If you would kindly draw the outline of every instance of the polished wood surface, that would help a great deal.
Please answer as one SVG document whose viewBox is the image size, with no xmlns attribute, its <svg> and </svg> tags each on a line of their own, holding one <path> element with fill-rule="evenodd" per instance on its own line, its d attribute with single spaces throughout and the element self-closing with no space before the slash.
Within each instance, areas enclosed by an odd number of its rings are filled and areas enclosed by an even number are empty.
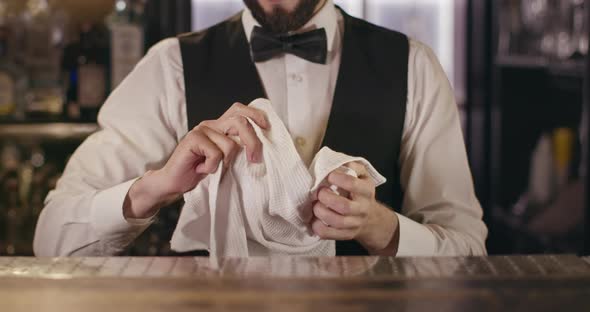
<svg viewBox="0 0 590 312">
<path fill-rule="evenodd" d="M 173 258 L 0 258 L 0 311 L 198 311 L 500 311 L 590 311 L 590 261 L 572 256 L 546 256 L 448 258 L 388 258 L 368 257 L 328 258 L 259 258 L 239 259 Z"/>
</svg>

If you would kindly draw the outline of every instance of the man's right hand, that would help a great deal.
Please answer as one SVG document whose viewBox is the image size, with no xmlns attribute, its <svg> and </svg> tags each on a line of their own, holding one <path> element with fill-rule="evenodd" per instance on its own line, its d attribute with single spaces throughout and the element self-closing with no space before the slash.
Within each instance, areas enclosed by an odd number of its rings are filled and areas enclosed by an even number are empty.
<svg viewBox="0 0 590 312">
<path fill-rule="evenodd" d="M 238 136 L 241 143 L 246 149 L 247 156 L 249 161 L 255 163 L 262 161 L 262 145 L 247 118 L 251 119 L 259 126 L 264 129 L 268 129 L 270 125 L 263 111 L 236 103 L 217 120 L 206 120 L 191 130 L 180 142 L 164 167 L 158 170 L 148 172 L 134 183 L 128 193 L 123 206 L 123 211 L 125 218 L 140 219 L 148 218 L 156 214 L 159 209 L 177 200 L 185 193 L 191 190 L 208 175 L 216 172 L 221 161 L 227 168 L 241 147 L 238 143 L 228 136 Z"/>
</svg>

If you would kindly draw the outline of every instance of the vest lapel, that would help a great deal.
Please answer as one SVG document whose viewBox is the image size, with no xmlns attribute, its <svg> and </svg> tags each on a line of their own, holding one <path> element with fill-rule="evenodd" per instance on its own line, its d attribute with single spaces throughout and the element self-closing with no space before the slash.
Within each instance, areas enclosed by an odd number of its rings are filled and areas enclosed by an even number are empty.
<svg viewBox="0 0 590 312">
<path fill-rule="evenodd" d="M 387 80 L 393 80 L 392 72 L 383 74 L 379 63 L 365 52 L 368 44 L 365 40 L 366 35 L 355 26 L 356 20 L 342 11 L 345 19 L 345 27 L 340 68 L 335 91 L 333 104 L 323 144 L 337 151 L 351 155 L 364 157 L 372 163 L 379 172 L 388 177 L 397 177 L 397 157 L 399 145 L 399 136 L 398 132 L 400 118 L 403 126 L 403 116 L 399 116 L 400 111 L 397 107 L 396 97 L 392 96 L 392 82 Z M 379 188 L 384 191 L 392 184 Z M 389 206 L 395 204 L 388 202 Z M 405 107 L 405 102 L 401 104 Z"/>
</svg>

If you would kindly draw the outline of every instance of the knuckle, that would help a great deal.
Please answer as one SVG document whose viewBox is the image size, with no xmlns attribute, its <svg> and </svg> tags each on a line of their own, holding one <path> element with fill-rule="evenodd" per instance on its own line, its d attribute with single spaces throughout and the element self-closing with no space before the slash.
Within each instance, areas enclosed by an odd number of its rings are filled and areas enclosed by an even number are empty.
<svg viewBox="0 0 590 312">
<path fill-rule="evenodd" d="M 362 222 L 360 218 L 350 218 L 348 223 L 349 227 L 354 228 L 360 228 L 362 224 Z"/>
<path fill-rule="evenodd" d="M 324 191 L 320 196 L 319 198 L 322 203 L 327 206 L 338 206 L 338 202 L 334 201 L 332 195 L 329 191 Z"/>
<path fill-rule="evenodd" d="M 361 215 L 364 213 L 366 213 L 366 208 L 362 205 L 359 203 L 355 201 L 350 201 L 351 210 L 355 212 L 356 215 Z"/>
<path fill-rule="evenodd" d="M 198 132 L 204 134 L 213 130 L 212 128 L 206 125 L 203 125 L 199 127 Z"/>
<path fill-rule="evenodd" d="M 321 207 L 319 205 L 315 205 L 313 208 L 313 215 L 318 218 L 320 218 L 322 216 Z"/>
<path fill-rule="evenodd" d="M 257 109 L 255 109 L 253 113 L 254 117 L 259 120 L 264 120 L 265 118 L 265 114 L 261 111 Z"/>
<path fill-rule="evenodd" d="M 211 153 L 211 155 L 210 157 L 215 160 L 219 160 L 223 158 L 223 153 L 222 151 L 218 149 L 214 149 Z"/>
<path fill-rule="evenodd" d="M 200 128 L 189 132 L 186 137 L 190 141 L 201 141 L 199 140 L 203 137 L 202 128 Z"/>
<path fill-rule="evenodd" d="M 357 174 L 360 177 L 366 176 L 367 174 L 367 169 L 365 165 L 359 162 L 354 162 L 354 167 L 351 167 Z"/>
<path fill-rule="evenodd" d="M 347 167 L 353 170 L 358 173 L 359 165 L 359 163 L 355 161 L 356 162 L 351 162 L 347 164 Z"/>
<path fill-rule="evenodd" d="M 351 177 L 350 182 L 350 184 L 354 190 L 358 190 L 363 189 L 364 183 L 363 185 L 363 181 L 357 178 L 355 178 Z"/>
<path fill-rule="evenodd" d="M 316 213 L 320 214 L 322 209 L 323 208 L 321 203 L 317 202 L 319 203 L 317 203 L 313 206 L 313 210 L 315 214 Z"/>
<path fill-rule="evenodd" d="M 337 228 L 341 228 L 346 227 L 346 219 L 340 216 L 338 216 L 332 215 L 334 216 L 330 216 L 330 218 L 327 218 L 327 223 L 331 226 Z"/>
<path fill-rule="evenodd" d="M 366 176 L 368 175 L 368 171 L 366 166 L 364 164 L 358 163 L 357 162 L 358 167 L 357 171 L 358 175 L 362 176 Z"/>
<path fill-rule="evenodd" d="M 314 222 L 313 227 L 312 225 L 314 233 L 320 237 L 320 238 L 324 238 L 326 233 L 325 234 L 325 230 L 322 226 L 321 221 L 317 220 Z"/>
<path fill-rule="evenodd" d="M 204 120 L 206 121 L 203 121 L 196 126 L 195 129 L 202 127 L 210 127 L 213 122 L 214 121 L 208 120 Z"/>
<path fill-rule="evenodd" d="M 367 208 L 363 206 L 359 206 L 358 211 L 358 215 L 363 218 L 369 217 L 368 216 L 369 213 Z"/>
<path fill-rule="evenodd" d="M 203 131 L 201 130 L 206 126 L 202 123 L 199 124 L 192 129 L 189 133 L 190 134 L 195 134 L 197 132 Z"/>
<path fill-rule="evenodd" d="M 323 202 L 325 201 L 326 191 L 326 190 L 327 189 L 323 188 L 319 191 L 318 196 L 318 200 L 319 200 Z"/>
<path fill-rule="evenodd" d="M 342 180 L 342 186 L 349 190 L 354 187 L 354 182 L 355 178 L 353 176 L 347 175 L 342 175 L 341 182 Z"/>
<path fill-rule="evenodd" d="M 319 210 L 319 218 L 325 222 L 329 224 L 332 224 L 334 220 L 333 220 L 328 212 L 328 208 L 324 207 L 321 207 Z"/>
<path fill-rule="evenodd" d="M 242 105 L 244 104 L 238 102 L 234 102 L 230 108 L 231 109 L 237 109 L 242 108 L 246 105 Z"/>
<path fill-rule="evenodd" d="M 242 116 L 238 116 L 235 118 L 234 119 L 239 125 L 244 126 L 248 125 L 248 121 L 246 117 Z"/>
<path fill-rule="evenodd" d="M 347 215 L 351 213 L 353 209 L 353 204 L 352 202 L 347 200 L 343 200 L 341 203 L 341 205 L 342 213 Z"/>
<path fill-rule="evenodd" d="M 210 174 L 214 173 L 216 168 L 213 166 L 209 166 L 207 167 L 206 167 L 204 171 L 206 172 L 204 173 Z"/>
</svg>

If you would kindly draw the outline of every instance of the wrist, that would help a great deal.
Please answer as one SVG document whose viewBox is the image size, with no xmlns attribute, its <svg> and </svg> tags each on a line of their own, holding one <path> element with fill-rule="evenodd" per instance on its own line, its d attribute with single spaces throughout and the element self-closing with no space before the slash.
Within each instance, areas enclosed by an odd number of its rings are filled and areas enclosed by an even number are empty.
<svg viewBox="0 0 590 312">
<path fill-rule="evenodd" d="M 129 190 L 123 208 L 125 218 L 134 219 L 146 219 L 152 217 L 157 213 L 159 209 L 176 201 L 181 195 L 169 191 L 162 187 L 161 171 L 148 171 L 133 184 Z"/>
<path fill-rule="evenodd" d="M 357 241 L 373 255 L 385 255 L 392 256 L 397 253 L 397 247 L 399 243 L 399 221 L 397 216 L 394 211 L 382 204 L 377 203 L 373 213 L 364 229 L 359 234 Z"/>
</svg>

